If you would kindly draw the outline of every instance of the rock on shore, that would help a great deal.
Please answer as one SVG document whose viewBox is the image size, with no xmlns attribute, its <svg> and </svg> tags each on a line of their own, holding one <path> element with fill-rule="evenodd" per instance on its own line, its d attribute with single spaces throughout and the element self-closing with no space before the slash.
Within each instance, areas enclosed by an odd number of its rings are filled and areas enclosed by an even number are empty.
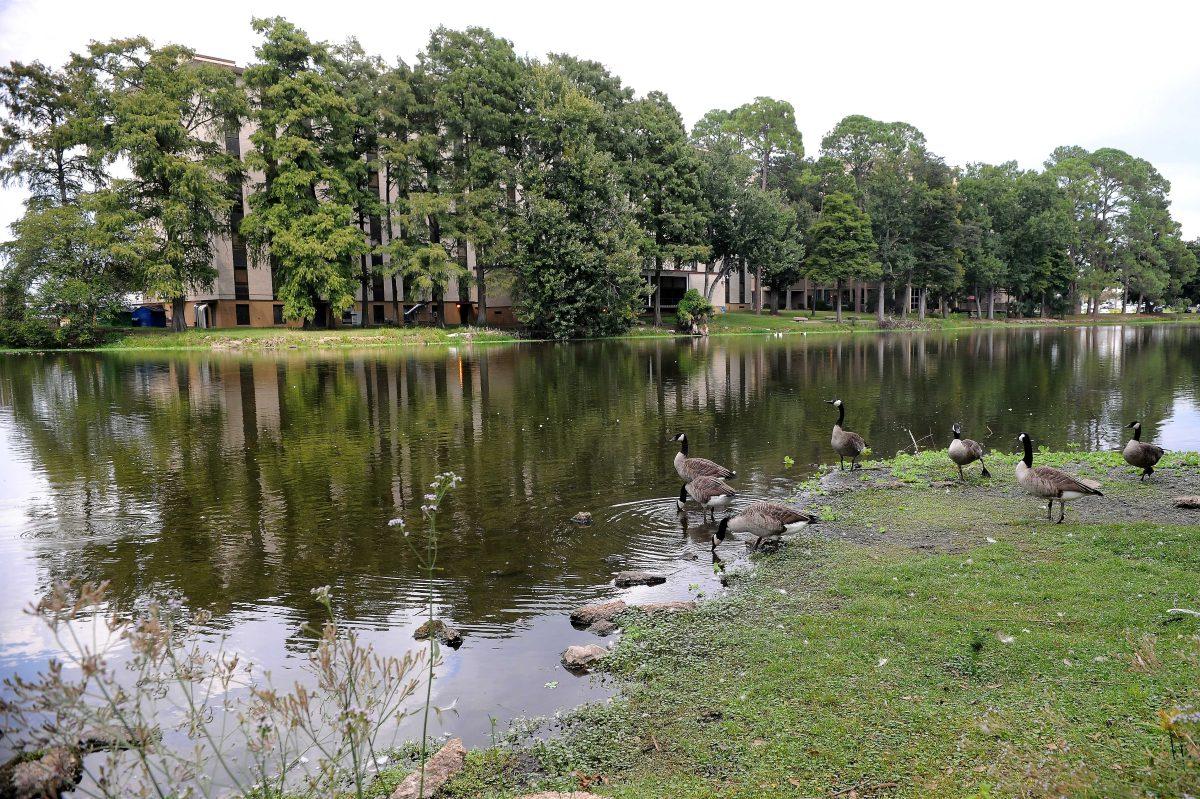
<svg viewBox="0 0 1200 799">
<path fill-rule="evenodd" d="M 414 632 L 414 639 L 419 640 L 427 640 L 432 632 L 440 642 L 455 649 L 462 644 L 463 640 L 462 632 L 440 620 L 424 621 Z"/>
<path fill-rule="evenodd" d="M 594 644 L 589 645 L 571 645 L 562 653 L 562 665 L 570 671 L 586 671 L 590 665 L 606 656 L 608 652 L 604 647 Z"/>
<path fill-rule="evenodd" d="M 580 607 L 571 612 L 570 617 L 572 624 L 579 627 L 588 627 L 599 621 L 610 621 L 627 608 L 626 602 L 618 599 L 607 602 Z"/>
<path fill-rule="evenodd" d="M 448 781 L 464 767 L 466 754 L 461 738 L 454 738 L 449 741 L 425 763 L 424 790 L 420 791 L 421 775 L 420 770 L 407 775 L 391 795 L 390 799 L 428 799 Z"/>
</svg>

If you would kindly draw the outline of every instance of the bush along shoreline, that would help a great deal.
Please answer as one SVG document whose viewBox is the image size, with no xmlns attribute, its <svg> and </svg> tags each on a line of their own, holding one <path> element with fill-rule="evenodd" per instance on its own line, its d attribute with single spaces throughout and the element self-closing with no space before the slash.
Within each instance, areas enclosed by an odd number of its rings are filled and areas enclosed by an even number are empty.
<svg viewBox="0 0 1200 799">
<path fill-rule="evenodd" d="M 1012 477 L 1016 455 L 991 454 L 989 481 L 973 465 L 964 484 L 943 450 L 872 463 L 856 473 L 831 471 L 804 484 L 795 499 L 823 515 L 821 524 L 751 557 L 743 543 L 725 543 L 717 552 L 729 589 L 725 595 L 670 614 L 626 609 L 613 617 L 622 631 L 618 644 L 590 667 L 619 679 L 622 694 L 609 704 L 584 706 L 555 720 L 552 740 L 504 742 L 467 755 L 464 768 L 438 796 L 520 797 L 539 790 L 584 790 L 613 797 L 803 797 L 1182 796 L 1200 791 L 1200 564 L 1200 510 L 1174 506 L 1175 496 L 1194 493 L 1200 480 L 1200 453 L 1171 453 L 1145 484 L 1117 453 L 1041 452 L 1037 460 L 1103 481 L 1105 497 L 1075 504 L 1062 526 L 1046 522 L 1044 505 L 1023 492 Z"/>
</svg>

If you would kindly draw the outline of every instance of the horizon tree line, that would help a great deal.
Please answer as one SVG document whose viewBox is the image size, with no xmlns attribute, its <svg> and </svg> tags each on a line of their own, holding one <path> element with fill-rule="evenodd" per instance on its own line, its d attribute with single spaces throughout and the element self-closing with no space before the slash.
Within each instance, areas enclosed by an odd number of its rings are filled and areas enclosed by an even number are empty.
<svg viewBox="0 0 1200 799">
<path fill-rule="evenodd" d="M 354 38 L 339 44 L 316 41 L 285 18 L 254 19 L 255 60 L 240 74 L 178 45 L 156 46 L 143 36 L 93 43 L 59 67 L 14 62 L 0 69 L 0 181 L 29 191 L 24 214 L 13 226 L 0 281 L 0 314 L 10 319 L 50 316 L 93 323 L 137 291 L 169 301 L 176 330 L 185 327 L 184 298 L 214 284 L 213 241 L 235 235 L 269 266 L 286 319 L 315 323 L 322 302 L 336 315 L 362 297 L 364 325 L 369 285 L 389 279 L 394 297 L 430 297 L 436 313 L 448 287 L 475 288 L 480 321 L 486 318 L 490 285 L 511 292 L 519 321 L 537 332 L 561 338 L 622 333 L 650 303 L 656 325 L 662 322 L 661 276 L 667 267 L 703 263 L 707 297 L 736 271 L 754 274 L 753 309 L 764 311 L 764 287 L 771 289 L 771 313 L 797 280 L 832 286 L 840 320 L 844 285 L 873 286 L 877 316 L 925 314 L 934 301 L 943 315 L 957 298 L 969 293 L 978 316 L 994 318 L 998 291 L 1008 295 L 1008 314 L 1097 313 L 1105 291 L 1121 289 L 1123 310 L 1198 300 L 1200 241 L 1185 242 L 1169 208 L 1169 183 L 1149 162 L 1114 148 L 1057 147 L 1039 171 L 977 162 L 955 168 L 929 150 L 923 133 L 909 124 L 848 115 L 823 138 L 817 156 L 807 156 L 792 105 L 767 97 L 705 114 L 690 131 L 664 92 L 637 94 L 601 64 L 556 52 L 541 60 L 518 57 L 511 43 L 482 28 L 436 29 L 413 64 L 367 54 Z M 254 128 L 244 160 L 222 145 L 249 123 Z"/>
</svg>

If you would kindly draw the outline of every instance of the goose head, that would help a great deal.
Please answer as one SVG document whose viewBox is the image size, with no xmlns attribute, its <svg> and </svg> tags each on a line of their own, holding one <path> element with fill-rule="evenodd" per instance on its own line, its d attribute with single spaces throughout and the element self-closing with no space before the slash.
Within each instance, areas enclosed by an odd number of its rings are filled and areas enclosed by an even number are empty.
<svg viewBox="0 0 1200 799">
<path fill-rule="evenodd" d="M 842 399 L 834 399 L 832 400 L 827 400 L 823 401 L 827 404 L 830 404 L 838 408 L 842 407 L 843 403 Z"/>
<path fill-rule="evenodd" d="M 718 545 L 726 539 L 729 521 L 729 517 L 725 517 L 721 521 L 718 526 L 717 532 L 712 536 L 712 548 L 714 552 Z"/>
<path fill-rule="evenodd" d="M 951 428 L 953 436 L 956 439 L 961 438 L 961 434 L 962 432 L 960 423 L 954 423 Z"/>
<path fill-rule="evenodd" d="M 686 434 L 683 432 L 678 432 L 672 436 L 668 439 L 668 443 L 673 442 L 682 442 L 686 441 Z"/>
<path fill-rule="evenodd" d="M 1125 425 L 1125 429 L 1140 429 L 1141 425 L 1140 421 L 1135 420 Z"/>
</svg>

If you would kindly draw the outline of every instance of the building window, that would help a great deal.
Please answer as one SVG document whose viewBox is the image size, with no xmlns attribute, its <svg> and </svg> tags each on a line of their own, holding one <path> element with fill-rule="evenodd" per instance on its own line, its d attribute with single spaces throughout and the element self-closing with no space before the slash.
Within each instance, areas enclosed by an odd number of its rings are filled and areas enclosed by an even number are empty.
<svg viewBox="0 0 1200 799">
<path fill-rule="evenodd" d="M 383 324 L 385 321 L 385 310 L 383 305 L 373 305 L 373 320 L 375 324 Z"/>
<path fill-rule="evenodd" d="M 284 310 L 283 305 L 275 304 L 273 307 L 273 323 L 276 325 L 284 325 Z"/>
<path fill-rule="evenodd" d="M 248 304 L 236 304 L 235 306 L 236 324 L 240 326 L 246 326 L 250 325 L 250 308 Z"/>
</svg>

